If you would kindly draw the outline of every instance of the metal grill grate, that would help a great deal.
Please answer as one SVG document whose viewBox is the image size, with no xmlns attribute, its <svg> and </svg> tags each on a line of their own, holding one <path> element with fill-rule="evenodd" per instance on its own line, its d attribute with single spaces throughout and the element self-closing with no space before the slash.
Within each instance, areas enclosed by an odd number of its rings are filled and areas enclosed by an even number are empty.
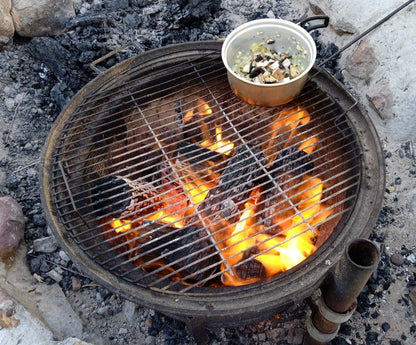
<svg viewBox="0 0 416 345">
<path fill-rule="evenodd" d="M 184 293 L 217 289 L 238 278 L 241 284 L 263 280 L 280 273 L 264 270 L 263 261 L 272 252 L 283 257 L 283 250 L 298 239 L 309 238 L 315 252 L 332 233 L 341 230 L 354 208 L 362 174 L 361 148 L 347 114 L 356 104 L 344 109 L 311 79 L 299 98 L 286 105 L 274 108 L 261 108 L 242 103 L 230 90 L 218 51 L 200 54 L 184 54 L 178 57 L 158 57 L 144 65 L 139 64 L 118 73 L 114 72 L 106 85 L 100 85 L 90 91 L 69 111 L 71 115 L 62 127 L 54 150 L 50 169 L 51 199 L 58 217 L 68 236 L 92 261 L 123 280 L 151 289 Z M 238 230 L 236 225 L 246 220 L 248 227 Z M 242 250 L 231 250 L 248 243 L 252 244 Z M 206 194 L 202 202 L 196 196 Z"/>
</svg>

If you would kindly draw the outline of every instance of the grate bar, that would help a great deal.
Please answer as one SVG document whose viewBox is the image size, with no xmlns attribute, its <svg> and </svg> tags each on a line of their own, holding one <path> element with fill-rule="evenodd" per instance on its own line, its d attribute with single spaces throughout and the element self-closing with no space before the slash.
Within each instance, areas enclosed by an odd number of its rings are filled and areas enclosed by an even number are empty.
<svg viewBox="0 0 416 345">
<path fill-rule="evenodd" d="M 305 132 L 306 133 L 313 130 L 315 128 L 319 126 L 319 118 L 312 120 L 313 121 L 317 123 L 316 127 L 314 127 L 311 129 Z M 126 163 L 129 163 L 133 158 L 126 160 L 122 160 L 120 163 L 120 165 L 126 165 Z M 262 140 L 266 139 L 264 137 L 269 134 L 270 132 L 258 137 Z M 123 173 L 123 170 L 119 170 L 115 172 L 118 174 Z M 80 171 L 81 168 L 77 169 L 73 169 L 74 172 Z M 83 184 L 80 185 L 74 184 L 74 187 L 81 187 L 82 185 Z M 332 120 L 328 120 L 323 122 L 326 124 L 330 122 Z M 121 157 L 122 156 L 115 156 L 117 159 Z M 322 131 L 318 133 L 318 135 L 324 131 L 323 129 Z M 93 178 L 92 180 L 91 178 L 90 182 L 94 182 Z M 281 135 L 278 135 L 275 139 L 279 137 Z M 148 176 L 144 176 L 144 178 L 150 177 Z M 87 176 L 88 176 L 88 174 L 87 174 L 82 177 Z M 140 158 L 141 156 L 137 157 Z M 273 132 L 271 133 L 272 135 L 273 133 Z"/>
<path fill-rule="evenodd" d="M 324 151 L 328 149 L 324 146 L 325 147 L 320 147 L 316 149 L 316 153 L 322 155 L 320 156 L 325 157 L 325 154 L 322 154 L 323 150 Z M 341 141 L 349 138 L 350 137 L 345 137 L 347 138 L 335 139 L 332 142 L 331 140 L 331 144 L 336 144 Z M 325 139 L 332 139 L 332 136 L 329 136 Z M 348 143 L 347 142 L 346 147 L 350 144 Z M 190 182 L 194 182 L 196 181 L 192 181 Z M 82 235 L 85 233 L 81 233 Z M 349 135 L 352 136 L 352 134 Z M 343 147 L 340 148 L 343 149 Z M 92 230 L 94 230 L 93 228 Z"/>
</svg>

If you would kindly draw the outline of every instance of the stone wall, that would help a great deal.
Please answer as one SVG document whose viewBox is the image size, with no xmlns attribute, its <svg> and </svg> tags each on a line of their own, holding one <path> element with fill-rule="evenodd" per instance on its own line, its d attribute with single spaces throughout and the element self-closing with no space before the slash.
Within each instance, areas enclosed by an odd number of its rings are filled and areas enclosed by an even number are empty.
<svg viewBox="0 0 416 345">
<path fill-rule="evenodd" d="M 71 18 L 75 16 L 73 0 L 0 0 L 0 47 L 10 43 L 15 34 L 24 37 L 49 36 L 57 35 L 63 31 L 65 27 L 65 23 Z"/>
</svg>

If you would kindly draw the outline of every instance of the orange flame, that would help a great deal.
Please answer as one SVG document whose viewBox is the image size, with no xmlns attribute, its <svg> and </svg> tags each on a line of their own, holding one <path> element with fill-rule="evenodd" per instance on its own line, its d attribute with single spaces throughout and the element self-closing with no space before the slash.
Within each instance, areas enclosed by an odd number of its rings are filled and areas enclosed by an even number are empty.
<svg viewBox="0 0 416 345">
<path fill-rule="evenodd" d="M 115 229 L 113 230 L 117 233 L 121 233 L 131 230 L 131 222 L 128 220 L 122 220 L 114 218 L 111 219 L 113 220 L 110 224 L 111 227 Z"/>
<path fill-rule="evenodd" d="M 228 155 L 233 151 L 234 145 L 231 141 L 227 140 L 223 140 L 222 135 L 222 127 L 220 126 L 215 127 L 216 133 L 216 141 L 212 141 L 211 139 L 206 140 L 201 143 L 201 146 L 209 149 L 216 152 Z"/>
</svg>

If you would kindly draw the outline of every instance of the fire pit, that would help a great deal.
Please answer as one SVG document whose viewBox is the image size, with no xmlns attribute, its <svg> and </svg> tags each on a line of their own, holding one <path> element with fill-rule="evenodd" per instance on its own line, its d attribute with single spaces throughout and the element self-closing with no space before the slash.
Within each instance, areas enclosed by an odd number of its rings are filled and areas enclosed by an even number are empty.
<svg viewBox="0 0 416 345">
<path fill-rule="evenodd" d="M 345 89 L 323 70 L 315 68 L 301 95 L 288 104 L 274 108 L 261 108 L 241 102 L 230 90 L 221 60 L 221 42 L 196 42 L 170 46 L 148 52 L 125 61 L 104 72 L 80 91 L 61 114 L 49 136 L 43 155 L 42 200 L 49 224 L 63 247 L 88 275 L 106 287 L 140 304 L 180 318 L 221 326 L 262 319 L 291 302 L 310 296 L 323 282 L 351 239 L 368 236 L 380 210 L 384 188 L 384 169 L 382 152 L 375 129 Z"/>
</svg>

